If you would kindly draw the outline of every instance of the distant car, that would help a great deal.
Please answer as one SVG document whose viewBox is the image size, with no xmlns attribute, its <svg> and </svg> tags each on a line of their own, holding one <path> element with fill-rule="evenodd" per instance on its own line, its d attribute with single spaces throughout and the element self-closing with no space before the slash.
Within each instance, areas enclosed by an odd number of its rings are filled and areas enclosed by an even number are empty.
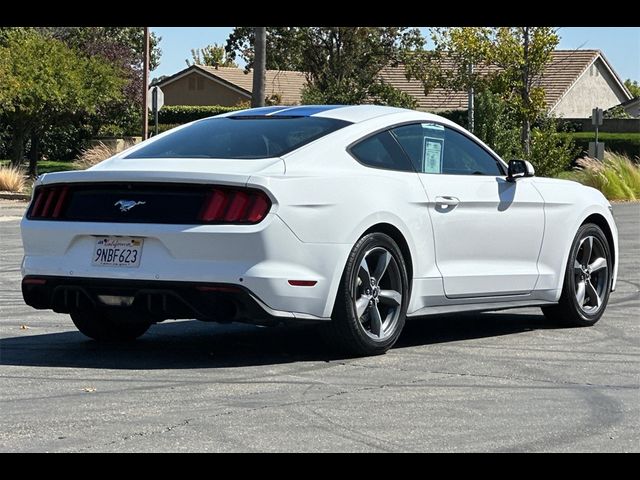
<svg viewBox="0 0 640 480">
<path fill-rule="evenodd" d="M 532 165 L 519 159 L 505 164 L 490 148 L 458 125 L 437 115 L 382 106 L 301 106 L 248 109 L 192 122 L 137 145 L 85 171 L 46 174 L 36 182 L 33 198 L 21 225 L 25 252 L 22 287 L 27 305 L 69 314 L 80 332 L 96 340 L 124 340 L 141 336 L 151 324 L 167 319 L 190 318 L 212 321 L 246 321 L 260 324 L 322 322 L 330 340 L 343 350 L 356 355 L 382 354 L 396 342 L 408 317 L 454 312 L 541 306 L 545 316 L 570 325 L 589 326 L 600 320 L 616 282 L 618 251 L 617 231 L 609 204 L 599 191 L 569 181 L 535 177 Z"/>
</svg>

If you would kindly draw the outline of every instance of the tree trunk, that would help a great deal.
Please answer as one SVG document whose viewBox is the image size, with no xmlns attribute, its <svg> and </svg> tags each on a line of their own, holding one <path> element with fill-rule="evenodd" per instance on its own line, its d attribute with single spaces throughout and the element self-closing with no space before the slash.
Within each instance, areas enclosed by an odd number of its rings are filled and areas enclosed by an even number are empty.
<svg viewBox="0 0 640 480">
<path fill-rule="evenodd" d="M 252 99 L 251 106 L 254 107 L 261 107 L 265 105 L 265 92 L 266 70 L 266 27 L 255 27 L 255 47 L 254 63 Z"/>
<path fill-rule="evenodd" d="M 16 168 L 21 166 L 23 160 L 24 154 L 24 145 L 27 132 L 25 130 L 21 129 L 19 125 L 14 125 L 13 135 L 12 136 L 11 159 L 11 166 Z"/>
<path fill-rule="evenodd" d="M 31 147 L 29 157 L 29 162 L 28 173 L 29 177 L 34 178 L 37 176 L 37 165 L 39 160 L 40 154 L 40 135 L 36 132 L 32 130 L 31 137 Z"/>
<path fill-rule="evenodd" d="M 522 122 L 521 137 L 521 141 L 522 147 L 526 157 L 528 158 L 530 154 L 530 140 L 531 126 L 529 118 L 523 118 Z"/>
</svg>

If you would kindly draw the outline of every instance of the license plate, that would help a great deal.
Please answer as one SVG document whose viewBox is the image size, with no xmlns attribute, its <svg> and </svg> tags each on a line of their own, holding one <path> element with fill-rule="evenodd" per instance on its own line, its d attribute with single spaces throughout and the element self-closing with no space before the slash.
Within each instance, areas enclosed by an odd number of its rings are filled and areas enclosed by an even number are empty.
<svg viewBox="0 0 640 480">
<path fill-rule="evenodd" d="M 140 238 L 115 236 L 110 236 L 106 237 L 97 237 L 92 259 L 92 265 L 97 266 L 120 267 L 139 267 L 144 239 Z"/>
</svg>

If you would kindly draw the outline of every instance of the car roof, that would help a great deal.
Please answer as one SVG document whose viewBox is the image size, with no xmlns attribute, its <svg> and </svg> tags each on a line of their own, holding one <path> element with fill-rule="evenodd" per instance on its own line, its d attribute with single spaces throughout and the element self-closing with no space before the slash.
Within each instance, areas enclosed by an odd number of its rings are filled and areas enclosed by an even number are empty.
<svg viewBox="0 0 640 480">
<path fill-rule="evenodd" d="M 360 123 L 378 117 L 386 115 L 405 113 L 419 113 L 413 110 L 394 107 L 375 105 L 303 105 L 299 106 L 272 106 L 255 108 L 230 112 L 219 116 L 236 117 L 319 117 L 338 119 L 354 123 Z M 442 120 L 441 117 L 423 112 L 419 112 L 425 120 Z"/>
</svg>

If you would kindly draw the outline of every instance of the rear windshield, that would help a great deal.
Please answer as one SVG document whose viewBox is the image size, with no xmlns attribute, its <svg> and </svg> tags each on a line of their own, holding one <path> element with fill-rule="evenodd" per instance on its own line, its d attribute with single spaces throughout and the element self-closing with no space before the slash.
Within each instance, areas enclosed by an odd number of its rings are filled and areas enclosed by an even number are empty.
<svg viewBox="0 0 640 480">
<path fill-rule="evenodd" d="M 257 159 L 283 155 L 317 139 L 350 124 L 350 122 L 335 119 L 318 117 L 226 117 L 205 119 L 169 134 L 129 154 L 124 158 L 214 158 L 237 159 Z"/>
</svg>

